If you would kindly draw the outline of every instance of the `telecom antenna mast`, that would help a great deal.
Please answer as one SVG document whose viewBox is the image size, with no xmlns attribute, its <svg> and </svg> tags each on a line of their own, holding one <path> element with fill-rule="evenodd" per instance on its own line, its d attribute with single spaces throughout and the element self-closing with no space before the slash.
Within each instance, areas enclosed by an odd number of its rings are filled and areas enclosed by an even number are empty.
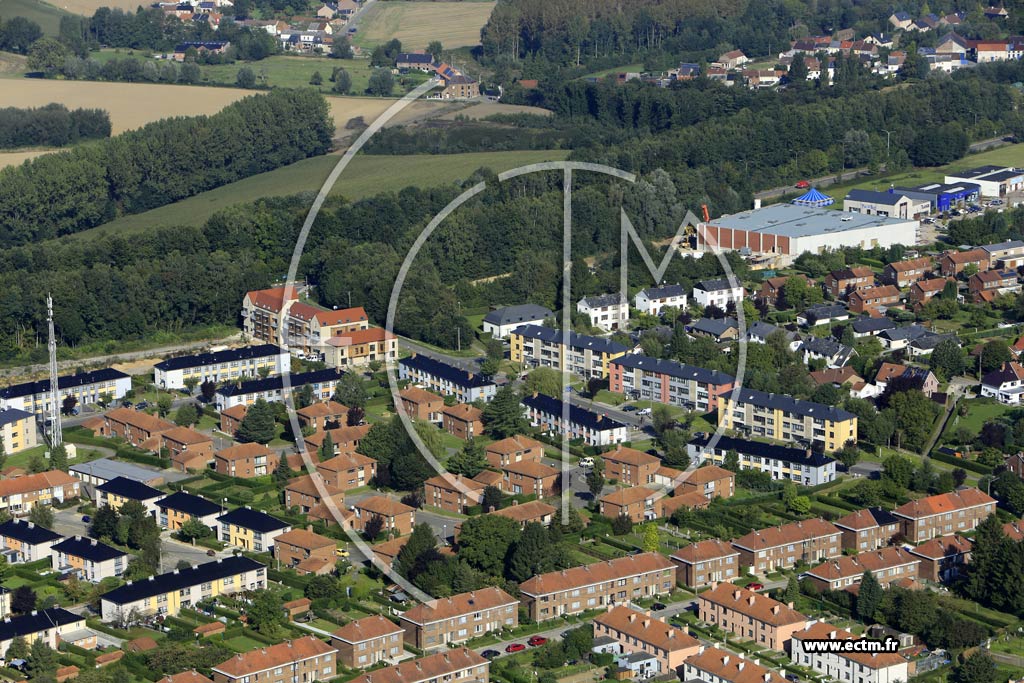
<svg viewBox="0 0 1024 683">
<path fill-rule="evenodd" d="M 62 444 L 62 431 L 60 415 L 61 407 L 59 400 L 58 373 L 57 366 L 56 341 L 53 318 L 53 305 L 52 298 L 48 293 L 47 300 L 47 307 L 49 363 L 51 403 L 50 410 L 50 447 L 54 448 Z"/>
</svg>

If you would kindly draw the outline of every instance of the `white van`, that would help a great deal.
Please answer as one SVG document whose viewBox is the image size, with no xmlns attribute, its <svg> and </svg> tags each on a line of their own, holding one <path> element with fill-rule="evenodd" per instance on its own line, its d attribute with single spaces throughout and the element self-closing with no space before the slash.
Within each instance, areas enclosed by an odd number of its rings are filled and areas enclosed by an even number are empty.
<svg viewBox="0 0 1024 683">
<path fill-rule="evenodd" d="M 594 459 L 591 457 L 582 457 L 579 462 L 580 467 L 589 469 L 594 467 Z"/>
</svg>

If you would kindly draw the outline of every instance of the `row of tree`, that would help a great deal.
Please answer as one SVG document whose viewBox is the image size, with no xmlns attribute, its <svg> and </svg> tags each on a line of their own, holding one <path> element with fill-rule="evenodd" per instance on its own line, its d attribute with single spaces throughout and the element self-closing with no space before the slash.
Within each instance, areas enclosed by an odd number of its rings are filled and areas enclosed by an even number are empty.
<svg viewBox="0 0 1024 683">
<path fill-rule="evenodd" d="M 21 108 L 9 107 L 0 109 L 0 148 L 8 149 L 28 146 L 61 147 L 84 140 L 110 137 L 111 127 L 109 115 L 105 110 L 80 108 L 71 111 L 62 104 L 54 103 L 42 107 L 34 108 Z"/>
</svg>

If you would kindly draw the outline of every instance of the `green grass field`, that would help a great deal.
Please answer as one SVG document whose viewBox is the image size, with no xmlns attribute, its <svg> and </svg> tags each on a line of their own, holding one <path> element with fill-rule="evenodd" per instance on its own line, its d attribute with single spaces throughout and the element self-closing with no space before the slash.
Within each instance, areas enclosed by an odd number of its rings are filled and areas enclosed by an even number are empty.
<svg viewBox="0 0 1024 683">
<path fill-rule="evenodd" d="M 61 17 L 68 14 L 55 6 L 38 0 L 0 0 L 0 17 L 5 20 L 15 16 L 21 16 L 38 24 L 45 34 L 55 36 L 59 33 L 59 25 Z"/>
<path fill-rule="evenodd" d="M 478 0 L 453 2 L 406 2 L 398 0 L 393 0 L 386 2 L 376 2 L 368 8 L 358 22 L 358 30 L 352 41 L 362 47 L 371 47 L 395 38 L 401 41 L 404 49 L 425 49 L 431 41 L 440 41 L 445 49 L 474 46 L 480 43 L 480 30 L 486 23 L 496 3 Z"/>
<path fill-rule="evenodd" d="M 482 167 L 500 171 L 539 161 L 565 159 L 568 151 L 523 151 L 445 155 L 420 155 L 402 156 L 368 155 L 356 157 L 334 187 L 332 194 L 352 199 L 362 198 L 386 191 L 396 191 L 408 186 L 433 187 L 463 180 Z M 318 190 L 340 157 L 336 155 L 328 155 L 301 161 L 286 167 L 251 177 L 170 205 L 139 214 L 124 217 L 74 236 L 80 238 L 100 233 L 129 232 L 160 226 L 202 223 L 217 211 L 231 205 L 249 202 L 272 196 L 283 196 Z"/>
<path fill-rule="evenodd" d="M 621 66 L 590 73 L 582 77 L 584 79 L 597 78 L 599 79 L 612 74 L 636 72 L 640 72 L 643 71 L 643 63 L 634 63 Z"/>
<path fill-rule="evenodd" d="M 975 434 L 979 433 L 983 425 L 987 422 L 1000 417 L 1014 408 L 997 403 L 993 400 L 989 401 L 970 400 L 965 402 L 969 411 L 967 415 L 962 417 L 955 415 L 948 422 L 942 437 L 947 438 L 961 427 L 965 427 Z"/>
</svg>

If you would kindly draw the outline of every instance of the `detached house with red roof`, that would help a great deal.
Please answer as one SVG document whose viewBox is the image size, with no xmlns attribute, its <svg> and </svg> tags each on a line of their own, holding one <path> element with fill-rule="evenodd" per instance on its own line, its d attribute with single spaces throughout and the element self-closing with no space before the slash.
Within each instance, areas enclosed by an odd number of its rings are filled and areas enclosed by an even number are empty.
<svg viewBox="0 0 1024 683">
<path fill-rule="evenodd" d="M 895 509 L 892 513 L 902 520 L 903 536 L 912 543 L 921 543 L 935 537 L 971 531 L 984 519 L 996 510 L 996 501 L 988 495 L 975 488 L 962 488 L 951 493 L 935 495 L 910 502 Z"/>
<path fill-rule="evenodd" d="M 401 625 L 410 644 L 421 649 L 428 650 L 466 641 L 503 628 L 512 629 L 518 627 L 518 613 L 519 601 L 500 588 L 489 587 L 478 590 L 437 599 L 416 606 L 401 614 Z"/>
<path fill-rule="evenodd" d="M 415 386 L 409 386 L 399 392 L 400 400 L 405 411 L 412 419 L 437 424 L 442 423 L 442 411 L 445 407 L 444 398 L 438 395 Z"/>
<path fill-rule="evenodd" d="M 883 282 L 902 288 L 906 287 L 923 278 L 932 271 L 933 265 L 930 258 L 918 258 L 890 263 L 885 267 L 882 277 Z"/>
<path fill-rule="evenodd" d="M 543 463 L 530 461 L 523 461 L 515 463 L 510 463 L 502 467 L 503 478 L 501 487 L 506 493 L 528 495 L 535 495 L 539 499 L 547 498 L 556 495 L 560 491 L 561 475 L 559 470 Z"/>
<path fill-rule="evenodd" d="M 884 286 L 871 287 L 860 289 L 851 293 L 848 298 L 849 304 L 849 310 L 853 313 L 862 313 L 877 317 L 883 314 L 884 309 L 898 305 L 900 300 L 900 291 L 895 285 L 882 285 Z"/>
<path fill-rule="evenodd" d="M 484 484 L 473 479 L 457 474 L 446 473 L 429 478 L 424 483 L 424 504 L 459 514 L 466 514 L 467 508 L 480 504 L 485 486 Z"/>
<path fill-rule="evenodd" d="M 335 540 L 312 532 L 310 526 L 305 529 L 293 529 L 276 537 L 273 549 L 274 556 L 283 566 L 295 569 L 298 574 L 326 575 L 334 570 L 336 559 L 335 553 L 337 546 Z"/>
<path fill-rule="evenodd" d="M 295 411 L 301 428 L 310 427 L 314 432 L 325 430 L 332 427 L 339 427 L 345 424 L 348 412 L 348 407 L 332 400 L 324 402 L 316 402 Z"/>
<path fill-rule="evenodd" d="M 1002 295 L 1019 292 L 1021 288 L 1016 271 L 1006 271 L 988 270 L 973 274 L 968 281 L 968 288 L 975 303 L 987 303 Z"/>
<path fill-rule="evenodd" d="M 941 274 L 946 277 L 955 277 L 961 274 L 967 266 L 972 266 L 981 271 L 988 270 L 990 263 L 990 254 L 983 249 L 978 248 L 965 251 L 947 251 L 939 258 L 939 269 Z"/>
<path fill-rule="evenodd" d="M 619 445 L 615 450 L 604 453 L 601 456 L 605 464 L 605 478 L 611 480 L 616 480 L 620 483 L 629 486 L 655 483 L 656 474 L 661 464 L 661 460 L 653 455 L 631 448 Z"/>
<path fill-rule="evenodd" d="M 401 536 L 411 534 L 415 521 L 415 509 L 400 502 L 384 496 L 373 496 L 355 504 L 346 519 L 354 529 L 365 532 L 368 521 L 375 518 L 380 518 L 383 523 L 383 532 L 393 531 Z"/>
<path fill-rule="evenodd" d="M 515 435 L 495 442 L 487 446 L 485 450 L 485 456 L 489 464 L 493 467 L 500 468 L 508 464 L 527 461 L 540 462 L 544 455 L 544 446 L 541 442 L 522 435 Z"/>
<path fill-rule="evenodd" d="M 997 370 L 991 371 L 983 376 L 981 396 L 994 398 L 1001 403 L 1008 405 L 1020 405 L 1021 397 L 1024 392 L 1024 367 L 1016 361 L 1007 361 Z"/>
<path fill-rule="evenodd" d="M 641 485 L 627 488 L 621 488 L 600 498 L 599 503 L 600 512 L 604 517 L 615 518 L 625 514 L 634 524 L 654 519 L 660 516 L 657 510 L 657 500 L 664 495 Z"/>
<path fill-rule="evenodd" d="M 729 498 L 735 493 L 735 473 L 713 464 L 706 464 L 691 472 L 683 481 L 676 490 L 676 495 L 694 491 L 699 493 L 708 499 L 719 498 Z"/>
<path fill-rule="evenodd" d="M 922 307 L 935 296 L 940 294 L 945 288 L 947 282 L 952 281 L 956 282 L 950 278 L 934 278 L 918 280 L 912 284 L 908 296 L 908 300 L 914 309 L 918 310 Z"/>
</svg>

